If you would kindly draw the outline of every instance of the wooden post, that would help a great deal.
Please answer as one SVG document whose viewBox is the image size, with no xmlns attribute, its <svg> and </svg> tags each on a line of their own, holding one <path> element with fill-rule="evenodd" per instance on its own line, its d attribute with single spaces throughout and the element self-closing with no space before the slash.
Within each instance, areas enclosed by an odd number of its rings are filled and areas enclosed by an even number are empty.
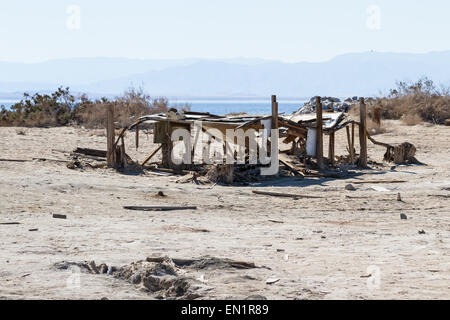
<svg viewBox="0 0 450 320">
<path fill-rule="evenodd" d="M 325 169 L 325 167 L 323 157 L 323 127 L 322 110 L 322 106 L 321 99 L 318 95 L 316 98 L 316 129 L 317 133 L 316 142 L 316 149 L 317 161 L 318 165 L 321 170 Z"/>
<path fill-rule="evenodd" d="M 354 157 L 353 141 L 350 135 L 350 130 L 349 126 L 346 126 L 346 130 L 347 136 L 348 144 L 350 159 L 351 164 L 355 163 L 354 162 Z M 352 126 L 353 128 L 353 123 Z"/>
<path fill-rule="evenodd" d="M 329 162 L 330 164 L 334 164 L 335 152 L 335 132 L 331 132 L 329 135 Z"/>
<path fill-rule="evenodd" d="M 115 141 L 115 137 L 114 116 L 114 111 L 113 106 L 114 105 L 110 104 L 107 107 L 107 123 L 106 127 L 107 131 L 107 165 L 112 168 L 115 164 L 115 150 L 113 150 L 114 145 Z"/>
<path fill-rule="evenodd" d="M 367 131 L 366 133 L 367 128 L 366 121 L 367 113 L 366 106 L 364 100 L 364 98 L 360 98 L 360 123 L 359 127 L 360 147 L 360 153 L 359 166 L 364 168 L 367 167 Z"/>
<path fill-rule="evenodd" d="M 278 104 L 276 100 L 276 95 L 272 95 L 271 100 L 271 107 L 272 105 L 271 111 L 272 115 L 271 120 L 272 120 L 271 125 L 271 129 L 275 129 L 278 130 Z M 273 144 L 271 133 L 270 134 L 270 141 L 267 142 L 267 150 L 271 150 L 272 142 Z"/>
<path fill-rule="evenodd" d="M 135 130 L 136 128 L 136 133 L 135 140 L 136 150 L 138 150 L 139 146 L 139 124 L 137 124 Z"/>
<path fill-rule="evenodd" d="M 352 123 L 352 127 L 351 144 L 351 150 L 353 158 L 353 160 L 352 164 L 356 163 L 355 162 L 355 146 L 354 148 L 355 144 L 355 123 Z"/>
<path fill-rule="evenodd" d="M 128 166 L 128 160 L 126 156 L 125 146 L 124 139 L 124 138 L 122 134 L 121 140 L 120 151 L 121 157 L 120 161 L 121 163 L 121 167 L 122 167 L 126 169 Z"/>
<path fill-rule="evenodd" d="M 278 129 L 278 104 L 276 101 L 276 95 L 272 95 L 272 129 Z"/>
</svg>

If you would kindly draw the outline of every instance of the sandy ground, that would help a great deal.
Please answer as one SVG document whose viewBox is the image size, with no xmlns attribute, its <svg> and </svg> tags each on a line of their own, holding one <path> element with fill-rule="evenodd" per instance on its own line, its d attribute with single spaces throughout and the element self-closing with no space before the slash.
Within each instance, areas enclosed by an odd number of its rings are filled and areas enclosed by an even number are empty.
<svg viewBox="0 0 450 320">
<path fill-rule="evenodd" d="M 450 299 L 450 127 L 424 125 L 403 126 L 395 121 L 385 122 L 387 133 L 375 136 L 378 140 L 391 143 L 412 142 L 417 148 L 417 158 L 429 165 L 425 166 L 400 166 L 393 170 L 387 165 L 381 169 L 366 170 L 360 177 L 339 180 L 282 178 L 242 187 L 208 186 L 175 183 L 177 177 L 169 176 L 121 174 L 109 169 L 70 170 L 62 163 L 36 161 L 23 163 L 0 162 L 0 223 L 21 222 L 16 225 L 0 225 L 0 298 L 7 299 L 152 299 L 156 296 L 143 291 L 132 284 L 106 275 L 96 275 L 56 269 L 53 264 L 63 261 L 92 261 L 120 266 L 149 257 L 195 258 L 209 256 L 252 262 L 265 268 L 239 270 L 235 269 L 201 270 L 190 275 L 209 288 L 202 298 L 214 299 L 245 298 L 252 295 L 262 295 L 270 299 Z M 106 148 L 106 139 L 101 129 L 96 131 L 77 128 L 0 128 L 0 158 L 28 159 L 35 157 L 66 159 L 64 155 L 51 149 L 72 150 L 76 147 Z M 163 212 L 144 212 L 123 210 L 124 205 L 182 205 L 197 206 L 198 210 Z M 129 155 L 142 161 L 155 147 L 150 136 L 141 136 L 141 149 L 134 151 L 134 134 L 126 137 Z M 321 196 L 320 199 L 295 199 L 271 197 L 252 194 L 253 189 Z M 356 184 L 357 191 L 345 191 L 344 186 L 354 179 L 400 179 L 408 182 L 393 184 Z M 369 142 L 369 157 L 381 162 L 384 149 Z M 337 135 L 337 154 L 344 154 L 345 130 Z M 51 218 L 55 213 L 68 215 L 66 220 Z M 159 199 L 153 195 L 162 190 L 168 197 Z M 372 190 L 373 185 L 390 189 L 383 192 Z M 272 284 L 265 283 L 268 278 L 280 279 Z M 400 213 L 407 214 L 408 220 L 400 220 Z M 401 194 L 402 202 L 397 201 L 397 193 Z"/>
</svg>

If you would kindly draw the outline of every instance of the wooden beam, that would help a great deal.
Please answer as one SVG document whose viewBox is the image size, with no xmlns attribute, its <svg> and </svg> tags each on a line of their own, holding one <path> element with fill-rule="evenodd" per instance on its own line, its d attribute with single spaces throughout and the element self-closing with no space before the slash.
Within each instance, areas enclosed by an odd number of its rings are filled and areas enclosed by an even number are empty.
<svg viewBox="0 0 450 320">
<path fill-rule="evenodd" d="M 364 100 L 364 98 L 360 98 L 360 122 L 359 129 L 360 147 L 360 151 L 359 166 L 365 168 L 367 167 L 367 135 L 366 131 L 367 125 L 367 111 L 366 106 Z"/>
<path fill-rule="evenodd" d="M 323 197 L 317 196 L 307 195 L 301 194 L 303 195 L 297 194 L 282 193 L 274 192 L 260 191 L 256 190 L 252 190 L 253 193 L 256 194 L 261 195 L 265 195 L 279 197 L 299 198 L 320 199 Z"/>
<path fill-rule="evenodd" d="M 110 104 L 107 107 L 107 165 L 112 168 L 115 164 L 115 154 L 113 146 L 114 146 L 115 133 L 114 122 L 114 111 L 113 106 L 114 105 Z"/>
<path fill-rule="evenodd" d="M 316 142 L 316 149 L 317 161 L 318 165 L 321 170 L 325 169 L 325 167 L 323 157 L 323 127 L 322 110 L 322 106 L 321 99 L 318 95 L 316 98 L 316 131 L 317 135 Z"/>
<path fill-rule="evenodd" d="M 162 145 L 160 145 L 157 149 L 152 152 L 142 163 L 141 166 L 143 166 L 158 152 L 162 147 Z"/>
<path fill-rule="evenodd" d="M 195 210 L 198 208 L 195 206 L 124 206 L 123 208 L 128 210 L 147 211 L 166 211 L 185 210 Z"/>
</svg>

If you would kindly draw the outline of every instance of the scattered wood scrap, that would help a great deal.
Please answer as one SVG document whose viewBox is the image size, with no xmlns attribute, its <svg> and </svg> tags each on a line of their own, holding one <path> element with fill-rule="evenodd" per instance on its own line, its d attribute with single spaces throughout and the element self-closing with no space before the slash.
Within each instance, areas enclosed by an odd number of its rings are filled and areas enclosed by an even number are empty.
<svg viewBox="0 0 450 320">
<path fill-rule="evenodd" d="M 73 153 L 80 154 L 84 155 L 97 157 L 106 159 L 107 153 L 107 151 L 103 150 L 92 149 L 88 148 L 83 148 L 77 147 L 73 152 Z"/>
<path fill-rule="evenodd" d="M 301 169 L 297 167 L 290 161 L 289 157 L 284 154 L 280 153 L 279 156 L 279 162 L 283 164 L 288 170 L 294 173 L 294 175 L 304 178 L 304 174 L 299 170 Z"/>
<path fill-rule="evenodd" d="M 386 184 L 393 183 L 404 183 L 408 181 L 402 180 L 354 180 L 356 181 L 351 181 L 351 183 L 356 184 L 369 184 L 386 183 Z"/>
<path fill-rule="evenodd" d="M 2 159 L 4 158 L 0 159 L 1 162 L 27 162 L 32 160 L 20 159 Z"/>
<path fill-rule="evenodd" d="M 430 197 L 436 197 L 449 199 L 450 197 L 450 195 L 427 195 Z"/>
<path fill-rule="evenodd" d="M 32 160 L 45 161 L 57 162 L 64 163 L 68 163 L 72 161 L 67 160 L 56 159 L 44 158 L 32 158 Z"/>
<path fill-rule="evenodd" d="M 187 210 L 195 210 L 198 208 L 195 206 L 124 206 L 123 208 L 128 210 L 143 211 L 168 211 Z"/>
<path fill-rule="evenodd" d="M 0 223 L 0 225 L 18 225 L 22 223 L 19 222 L 2 222 L 4 223 Z"/>
<path fill-rule="evenodd" d="M 53 214 L 52 217 L 58 219 L 66 219 L 67 217 L 66 215 L 58 214 Z"/>
<path fill-rule="evenodd" d="M 210 267 L 220 268 L 221 267 L 230 267 L 238 269 L 247 269 L 260 268 L 253 263 L 243 261 L 239 261 L 228 259 L 224 259 L 213 257 L 205 257 L 198 259 L 179 259 L 175 258 L 171 259 L 167 257 L 147 257 L 146 260 L 147 262 L 158 263 L 162 263 L 168 261 L 172 262 L 179 268 L 187 268 L 204 269 Z"/>
<path fill-rule="evenodd" d="M 292 194 L 286 193 L 268 192 L 264 191 L 252 190 L 253 193 L 261 195 L 265 195 L 279 197 L 297 198 L 315 198 L 320 199 L 323 197 L 318 196 L 306 195 Z"/>
</svg>

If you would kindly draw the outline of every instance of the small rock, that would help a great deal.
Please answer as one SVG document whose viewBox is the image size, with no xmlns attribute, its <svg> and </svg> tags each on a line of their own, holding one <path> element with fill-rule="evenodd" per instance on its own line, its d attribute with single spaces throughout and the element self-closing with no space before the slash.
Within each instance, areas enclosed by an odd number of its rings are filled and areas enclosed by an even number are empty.
<svg viewBox="0 0 450 320">
<path fill-rule="evenodd" d="M 399 192 L 397 195 L 397 201 L 401 201 L 400 202 L 402 201 L 401 195 Z"/>
<path fill-rule="evenodd" d="M 269 278 L 266 280 L 266 284 L 273 284 L 279 281 L 281 279 L 277 278 Z"/>
<path fill-rule="evenodd" d="M 345 187 L 345 190 L 354 191 L 357 189 L 351 184 L 347 184 Z"/>
<path fill-rule="evenodd" d="M 419 230 L 418 233 L 420 234 L 424 234 L 427 233 L 423 230 Z"/>
<path fill-rule="evenodd" d="M 277 249 L 277 252 L 284 252 L 286 250 L 284 249 Z"/>
<path fill-rule="evenodd" d="M 406 214 L 402 214 L 404 213 L 400 214 L 400 218 L 403 220 L 406 220 L 407 218 Z"/>
<path fill-rule="evenodd" d="M 252 296 L 248 296 L 248 297 L 244 299 L 247 300 L 266 300 L 268 299 L 264 296 L 260 295 L 250 295 Z"/>
<path fill-rule="evenodd" d="M 107 274 L 110 275 L 113 273 L 113 267 L 112 266 L 108 266 Z"/>
</svg>

